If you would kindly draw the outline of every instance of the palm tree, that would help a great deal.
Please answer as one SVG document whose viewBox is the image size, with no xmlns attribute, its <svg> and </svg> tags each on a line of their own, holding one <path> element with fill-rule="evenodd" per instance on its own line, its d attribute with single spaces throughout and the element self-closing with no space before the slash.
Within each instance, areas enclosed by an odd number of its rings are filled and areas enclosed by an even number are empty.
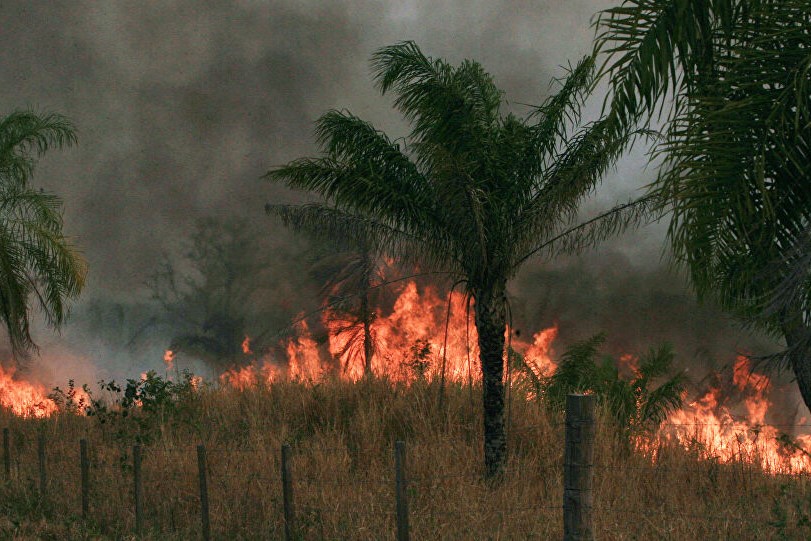
<svg viewBox="0 0 811 541">
<path fill-rule="evenodd" d="M 650 192 L 672 209 L 669 237 L 676 261 L 686 266 L 698 296 L 712 299 L 750 325 L 785 338 L 788 348 L 781 357 L 792 367 L 805 403 L 811 408 L 811 325 L 811 281 L 809 277 L 811 206 L 811 11 L 807 0 L 721 0 L 693 1 L 635 0 L 605 11 L 599 16 L 596 49 L 607 52 L 606 67 L 612 90 L 609 116 L 617 119 L 613 126 L 647 125 L 654 113 L 664 113 L 664 138 L 653 154 L 663 159 L 663 167 Z"/>
<path fill-rule="evenodd" d="M 63 117 L 53 114 L 43 115 L 18 111 L 0 119 L 0 318 L 5 324 L 14 355 L 23 357 L 36 346 L 30 333 L 30 300 L 33 295 L 51 327 L 60 327 L 68 314 L 68 300 L 78 295 L 84 283 L 86 269 L 84 261 L 62 233 L 61 200 L 53 194 L 31 188 L 28 183 L 38 158 L 50 148 L 68 146 L 75 143 L 76 139 L 72 125 Z"/>
<path fill-rule="evenodd" d="M 377 308 L 380 304 L 383 288 L 377 286 L 385 281 L 381 264 L 371 249 L 370 239 L 345 238 L 342 242 L 330 242 L 330 255 L 323 256 L 312 268 L 312 273 L 325 280 L 322 292 L 325 297 L 325 304 L 328 308 L 327 319 L 334 323 L 332 329 L 342 340 L 344 345 L 336 355 L 337 359 L 343 366 L 345 371 L 350 371 L 359 360 L 364 378 L 373 377 L 373 359 L 377 349 L 372 326 L 377 315 Z"/>
<path fill-rule="evenodd" d="M 445 270 L 463 280 L 466 293 L 473 299 L 482 370 L 485 474 L 492 479 L 502 473 L 506 456 L 503 371 L 507 313 L 506 286 L 521 264 L 531 255 L 577 249 L 594 243 L 644 214 L 644 205 L 629 206 L 571 230 L 580 201 L 592 191 L 605 171 L 612 166 L 627 142 L 628 136 L 608 137 L 604 120 L 580 125 L 580 107 L 592 82 L 594 62 L 586 57 L 570 70 L 559 91 L 523 117 L 501 113 L 502 93 L 479 64 L 468 59 L 457 66 L 424 55 L 414 42 L 404 42 L 378 50 L 372 57 L 373 74 L 381 93 L 395 93 L 395 105 L 412 125 L 408 138 L 394 141 L 368 123 L 346 111 L 329 111 L 318 120 L 316 134 L 324 154 L 320 157 L 299 159 L 269 172 L 266 178 L 321 195 L 327 202 L 297 206 L 269 205 L 267 209 L 293 228 L 332 237 L 371 239 L 371 250 L 391 256 L 395 261 L 420 263 L 422 269 Z"/>
<path fill-rule="evenodd" d="M 562 355 L 557 369 L 553 375 L 539 381 L 537 387 L 544 396 L 549 407 L 560 410 L 564 408 L 567 395 L 574 392 L 591 392 L 595 394 L 614 418 L 619 428 L 628 436 L 633 432 L 656 430 L 672 411 L 679 409 L 682 405 L 682 397 L 686 391 L 687 377 L 683 370 L 668 378 L 675 356 L 670 344 L 665 343 L 656 348 L 651 348 L 639 357 L 637 366 L 631 367 L 631 378 L 625 379 L 619 372 L 620 361 L 607 356 L 597 359 L 599 348 L 604 342 L 606 336 L 600 334 L 573 345 Z M 535 375 L 528 366 L 523 372 Z"/>
</svg>

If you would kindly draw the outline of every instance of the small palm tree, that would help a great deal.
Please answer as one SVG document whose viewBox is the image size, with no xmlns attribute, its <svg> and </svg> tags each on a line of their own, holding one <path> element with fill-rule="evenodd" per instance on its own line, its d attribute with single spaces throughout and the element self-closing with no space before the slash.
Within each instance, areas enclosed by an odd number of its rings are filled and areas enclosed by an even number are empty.
<svg viewBox="0 0 811 541">
<path fill-rule="evenodd" d="M 673 411 L 681 407 L 687 381 L 685 373 L 680 372 L 668 378 L 674 358 L 672 347 L 668 344 L 648 350 L 638 361 L 629 379 L 621 378 L 618 361 L 609 356 L 604 356 L 601 362 L 597 361 L 598 350 L 604 341 L 604 335 L 600 334 L 572 346 L 562 355 L 557 371 L 540 384 L 541 395 L 552 409 L 563 409 L 567 394 L 577 392 L 592 392 L 597 396 L 617 422 L 619 428 L 629 434 L 635 431 L 654 429 Z M 660 385 L 653 386 L 658 380 Z"/>
<path fill-rule="evenodd" d="M 55 195 L 30 188 L 29 183 L 37 159 L 50 148 L 68 146 L 76 142 L 74 129 L 66 119 L 56 114 L 43 115 L 18 111 L 0 119 L 0 318 L 6 326 L 13 352 L 18 356 L 24 356 L 36 346 L 30 333 L 30 300 L 34 297 L 50 325 L 57 328 L 64 322 L 68 312 L 68 300 L 77 296 L 83 287 L 86 271 L 85 263 L 76 250 L 62 234 L 61 200 Z"/>
<path fill-rule="evenodd" d="M 370 248 L 371 242 L 367 239 L 359 239 L 349 238 L 337 243 L 331 243 L 331 254 L 320 259 L 313 268 L 313 273 L 327 277 L 322 292 L 326 298 L 327 319 L 333 322 L 332 330 L 345 345 L 336 353 L 337 361 L 342 363 L 345 371 L 351 370 L 353 365 L 359 362 L 365 379 L 373 376 L 373 359 L 377 350 L 374 335 L 373 326 L 383 289 L 377 286 L 385 281 L 381 264 Z"/>
<path fill-rule="evenodd" d="M 506 284 L 522 263 L 535 253 L 577 249 L 596 242 L 644 214 L 644 205 L 628 206 L 571 230 L 581 200 L 591 193 L 605 171 L 612 166 L 628 141 L 628 136 L 606 137 L 609 130 L 603 121 L 580 125 L 580 107 L 592 83 L 593 59 L 585 58 L 570 70 L 559 91 L 523 118 L 501 112 L 502 93 L 478 63 L 467 60 L 456 66 L 425 56 L 413 41 L 378 49 L 371 59 L 374 76 L 381 93 L 395 93 L 395 104 L 413 128 L 406 140 L 392 140 L 370 124 L 346 111 L 329 111 L 317 121 L 317 138 L 323 149 L 322 157 L 299 159 L 269 172 L 266 178 L 322 195 L 328 202 L 297 206 L 268 205 L 268 210 L 294 228 L 328 237 L 370 239 L 372 250 L 392 256 L 397 262 L 417 262 L 423 269 L 444 270 L 458 276 L 473 300 L 483 376 L 484 440 L 485 472 L 491 478 L 503 471 L 506 455 L 503 370 L 507 313 Z"/>
</svg>

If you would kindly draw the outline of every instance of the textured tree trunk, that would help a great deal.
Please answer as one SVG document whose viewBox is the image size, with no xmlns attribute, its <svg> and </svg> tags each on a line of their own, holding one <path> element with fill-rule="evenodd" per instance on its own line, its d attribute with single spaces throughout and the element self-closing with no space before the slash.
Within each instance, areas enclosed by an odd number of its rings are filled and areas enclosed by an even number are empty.
<svg viewBox="0 0 811 541">
<path fill-rule="evenodd" d="M 364 350 L 364 377 L 369 378 L 373 375 L 372 369 L 373 347 L 371 331 L 371 312 L 369 306 L 369 294 L 368 290 L 363 293 L 361 301 L 361 316 L 363 320 L 363 328 L 364 336 L 363 340 Z"/>
<path fill-rule="evenodd" d="M 370 292 L 374 262 L 372 255 L 367 246 L 363 245 L 361 248 L 363 260 L 362 290 L 360 310 L 363 328 L 364 366 L 364 377 L 368 379 L 373 376 L 372 365 L 372 361 L 374 349 L 371 331 L 371 326 L 373 318 L 373 314 L 370 305 Z"/>
<path fill-rule="evenodd" d="M 505 399 L 503 379 L 504 361 L 503 355 L 504 351 L 506 320 L 506 301 L 503 288 L 494 288 L 494 290 L 480 291 L 475 295 L 475 314 L 483 378 L 483 410 L 485 473 L 487 478 L 494 479 L 500 477 L 504 470 L 506 459 L 506 442 L 504 426 L 504 411 Z"/>
<path fill-rule="evenodd" d="M 809 329 L 803 323 L 800 311 L 789 309 L 781 315 L 780 321 L 788 348 L 797 348 L 789 354 L 790 365 L 795 376 L 797 384 L 804 402 L 808 409 L 811 410 L 811 360 L 803 347 L 797 347 L 803 342 L 808 342 Z"/>
</svg>

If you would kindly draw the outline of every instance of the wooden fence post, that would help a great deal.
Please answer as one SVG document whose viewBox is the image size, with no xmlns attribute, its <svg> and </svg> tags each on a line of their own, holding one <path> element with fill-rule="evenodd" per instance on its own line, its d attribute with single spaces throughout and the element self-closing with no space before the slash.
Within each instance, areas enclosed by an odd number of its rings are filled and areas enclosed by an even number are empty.
<svg viewBox="0 0 811 541">
<path fill-rule="evenodd" d="M 596 396 L 590 395 L 571 394 L 567 396 L 566 405 L 564 464 L 564 487 L 563 504 L 564 526 L 564 541 L 594 541 L 593 523 L 592 497 L 595 427 L 595 414 Z"/>
<path fill-rule="evenodd" d="M 142 461 L 141 448 L 140 443 L 133 446 L 133 469 L 134 491 L 135 523 L 135 530 L 138 537 L 142 536 L 143 530 L 143 515 L 142 500 L 143 496 L 142 477 L 142 470 L 141 466 Z"/>
<path fill-rule="evenodd" d="M 205 446 L 201 444 L 197 446 L 200 496 L 202 531 L 204 541 L 210 541 L 210 535 L 209 497 L 207 486 L 207 471 Z"/>
<path fill-rule="evenodd" d="M 80 460 L 81 482 L 81 496 L 82 518 L 87 520 L 89 512 L 89 466 L 88 447 L 86 439 L 80 439 Z"/>
<path fill-rule="evenodd" d="M 395 441 L 395 475 L 396 511 L 397 533 L 397 541 L 409 541 L 409 520 L 406 467 L 405 441 Z"/>
<path fill-rule="evenodd" d="M 46 496 L 47 482 L 45 456 L 45 437 L 43 432 L 38 435 L 38 443 L 37 447 L 38 455 L 39 479 L 40 496 L 43 500 Z"/>
<path fill-rule="evenodd" d="M 3 449 L 4 471 L 7 482 L 11 477 L 11 468 L 10 445 L 10 439 L 9 430 L 7 427 L 3 429 Z"/>
<path fill-rule="evenodd" d="M 296 530 L 295 510 L 293 490 L 292 467 L 291 461 L 292 457 L 292 450 L 290 444 L 284 443 L 281 449 L 281 468 L 283 495 L 283 501 L 285 525 L 285 537 L 286 541 L 292 541 Z"/>
</svg>

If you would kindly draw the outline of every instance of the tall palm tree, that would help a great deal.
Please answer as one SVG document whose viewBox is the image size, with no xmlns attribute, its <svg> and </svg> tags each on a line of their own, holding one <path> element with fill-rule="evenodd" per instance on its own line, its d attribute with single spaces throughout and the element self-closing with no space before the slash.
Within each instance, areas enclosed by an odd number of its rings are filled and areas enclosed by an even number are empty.
<svg viewBox="0 0 811 541">
<path fill-rule="evenodd" d="M 676 260 L 686 266 L 698 296 L 712 298 L 747 323 L 785 339 L 789 347 L 782 358 L 792 367 L 805 403 L 811 408 L 811 280 L 809 275 L 811 208 L 811 4 L 806 0 L 634 0 L 600 13 L 596 49 L 607 52 L 606 67 L 612 90 L 609 115 L 617 119 L 613 126 L 646 125 L 654 113 L 663 113 L 665 137 L 653 153 L 663 159 L 663 167 L 651 191 L 672 209 L 669 237 Z"/>
<path fill-rule="evenodd" d="M 586 57 L 570 70 L 559 91 L 523 117 L 501 113 L 502 93 L 479 64 L 468 59 L 457 66 L 424 55 L 414 42 L 404 42 L 379 49 L 372 57 L 373 74 L 380 92 L 395 94 L 394 103 L 413 127 L 407 139 L 393 140 L 350 112 L 331 110 L 318 119 L 316 133 L 324 155 L 299 159 L 269 172 L 267 177 L 296 189 L 314 191 L 327 201 L 299 206 L 269 205 L 267 209 L 292 227 L 326 236 L 349 236 L 373 241 L 370 249 L 392 256 L 397 262 L 416 262 L 424 269 L 445 270 L 458 275 L 473 300 L 482 369 L 485 474 L 493 479 L 503 470 L 506 456 L 503 371 L 507 313 L 506 286 L 519 267 L 530 255 L 576 249 L 594 243 L 644 214 L 644 206 L 629 206 L 565 233 L 575 220 L 579 202 L 593 190 L 605 171 L 611 167 L 627 142 L 627 135 L 607 138 L 608 127 L 601 121 L 580 125 L 580 107 L 592 82 L 594 62 Z"/>
<path fill-rule="evenodd" d="M 75 143 L 76 139 L 72 125 L 64 118 L 56 114 L 43 115 L 18 111 L 0 119 L 0 318 L 6 326 L 13 352 L 19 357 L 36 348 L 31 335 L 29 314 L 31 298 L 35 298 L 50 325 L 57 327 L 65 321 L 68 308 L 68 300 L 78 295 L 84 283 L 86 269 L 84 261 L 62 233 L 61 200 L 53 194 L 31 188 L 28 183 L 38 158 L 50 148 L 68 146 Z"/>
</svg>

